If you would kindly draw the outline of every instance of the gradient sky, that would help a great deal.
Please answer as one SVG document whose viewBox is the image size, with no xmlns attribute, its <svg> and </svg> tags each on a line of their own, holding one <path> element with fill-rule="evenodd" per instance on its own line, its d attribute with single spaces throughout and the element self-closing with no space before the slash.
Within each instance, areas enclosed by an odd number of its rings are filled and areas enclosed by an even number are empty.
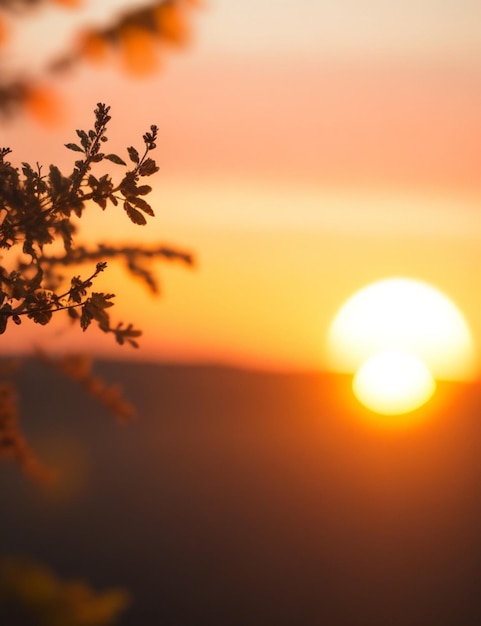
<svg viewBox="0 0 481 626">
<path fill-rule="evenodd" d="M 136 284 L 118 288 L 117 316 L 145 328 L 146 336 L 136 358 L 211 360 L 259 367 L 320 369 L 325 366 L 324 346 L 329 322 L 348 296 L 368 283 L 394 274 L 429 280 L 453 299 L 467 318 L 479 347 L 481 343 L 480 181 L 481 39 L 479 32 L 481 6 L 476 2 L 411 1 L 400 4 L 375 1 L 284 2 L 219 0 L 208 3 L 195 19 L 195 37 L 189 49 L 165 57 L 162 71 L 144 79 L 125 75 L 116 63 L 101 68 L 84 67 L 56 82 L 64 103 L 64 116 L 56 128 L 46 128 L 25 117 L 1 126 L 2 142 L 11 146 L 18 161 L 66 162 L 63 144 L 75 138 L 73 130 L 90 124 L 92 107 L 100 100 L 112 104 L 111 141 L 116 150 L 135 142 L 152 122 L 160 125 L 158 160 L 162 170 L 155 180 L 156 221 L 137 231 L 121 216 L 92 214 L 85 226 L 86 236 L 165 241 L 196 251 L 199 266 L 193 273 L 180 267 L 161 267 L 165 297 L 154 301 Z M 93 347 L 123 357 L 132 356 L 93 332 L 85 336 L 57 329 L 18 333 L 15 327 L 4 339 L 5 350 L 27 346 L 33 338 L 55 336 L 55 346 Z M 27 29 L 15 49 L 33 71 L 32 58 L 39 59 L 50 33 L 62 32 L 69 37 L 73 16 L 66 11 L 61 18 L 45 19 L 37 36 Z M 86 2 L 86 21 L 100 18 L 88 9 L 109 4 Z M 111 281 L 121 285 L 121 271 L 112 267 Z"/>
</svg>

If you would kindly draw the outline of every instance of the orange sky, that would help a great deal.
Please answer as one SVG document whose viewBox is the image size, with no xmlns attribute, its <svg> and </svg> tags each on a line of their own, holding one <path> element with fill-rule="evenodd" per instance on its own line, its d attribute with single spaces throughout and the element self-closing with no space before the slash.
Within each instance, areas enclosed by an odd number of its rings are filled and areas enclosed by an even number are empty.
<svg viewBox="0 0 481 626">
<path fill-rule="evenodd" d="M 199 267 L 193 272 L 177 267 L 161 267 L 165 297 L 155 301 L 130 282 L 118 288 L 118 318 L 133 321 L 146 332 L 137 358 L 204 360 L 276 368 L 323 368 L 326 335 L 330 320 L 347 297 L 368 282 L 391 275 L 406 275 L 427 280 L 446 292 L 464 312 L 479 347 L 481 340 L 479 241 L 481 237 L 480 193 L 481 67 L 472 60 L 478 42 L 472 28 L 478 9 L 466 2 L 464 13 L 452 2 L 434 11 L 428 2 L 407 3 L 401 17 L 380 2 L 368 2 L 368 23 L 349 0 L 317 6 L 305 2 L 301 21 L 292 23 L 294 13 L 288 2 L 273 21 L 276 7 L 222 0 L 205 9 L 197 23 L 197 39 L 189 50 L 168 59 L 163 72 L 142 80 L 121 74 L 116 67 L 84 68 L 58 83 L 65 105 L 65 119 L 55 128 L 45 128 L 23 118 L 1 126 L 2 142 L 14 148 L 13 158 L 50 163 L 70 156 L 61 146 L 74 138 L 73 130 L 90 124 L 92 107 L 100 100 L 112 104 L 111 143 L 119 150 L 135 141 L 152 122 L 161 127 L 157 155 L 162 170 L 155 180 L 156 220 L 136 231 L 123 216 L 92 216 L 85 225 L 89 235 L 167 241 L 196 251 Z M 24 329 L 14 329 L 4 337 L 4 350 L 27 346 L 33 338 L 55 336 L 55 346 L 87 347 L 125 357 L 133 355 L 97 334 Z M 121 273 L 114 267 L 110 278 L 120 285 Z M 351 18 L 343 21 L 343 8 Z"/>
</svg>

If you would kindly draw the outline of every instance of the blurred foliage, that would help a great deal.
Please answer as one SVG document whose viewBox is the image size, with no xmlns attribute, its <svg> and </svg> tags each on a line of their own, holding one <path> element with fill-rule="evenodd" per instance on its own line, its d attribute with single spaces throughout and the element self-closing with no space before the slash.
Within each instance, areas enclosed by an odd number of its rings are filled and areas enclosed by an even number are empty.
<svg viewBox="0 0 481 626">
<path fill-rule="evenodd" d="M 127 272 L 141 279 L 151 292 L 158 293 L 158 282 L 150 266 L 151 259 L 159 258 L 193 265 L 192 254 L 161 245 L 145 247 L 139 245 L 121 246 L 100 242 L 89 248 L 76 242 L 77 225 L 86 210 L 120 207 L 135 225 L 145 225 L 154 212 L 146 197 L 153 189 L 142 181 L 159 170 L 151 154 L 155 147 L 158 129 L 153 125 L 143 136 L 143 148 L 128 147 L 125 158 L 105 151 L 107 125 L 110 120 L 109 107 L 99 103 L 95 112 L 94 129 L 77 131 L 77 138 L 65 146 L 78 156 L 70 173 L 64 175 L 56 165 L 50 165 L 46 172 L 25 162 L 19 168 L 9 161 L 10 147 L 0 149 L 0 335 L 10 326 L 21 326 L 26 317 L 41 326 L 49 325 L 54 314 L 64 311 L 84 331 L 94 322 L 103 332 L 113 334 L 117 342 L 135 347 L 141 332 L 131 324 L 111 323 L 110 312 L 115 294 L 94 290 L 95 279 L 108 267 L 105 259 L 124 260 Z M 165 47 L 184 46 L 189 38 L 188 13 L 197 0 L 162 0 L 140 9 L 135 2 L 106 27 L 85 30 L 72 40 L 71 48 L 45 66 L 39 75 L 15 75 L 2 71 L 11 61 L 2 52 L 11 34 L 9 14 L 31 14 L 48 0 L 0 0 L 0 114 L 11 115 L 26 111 L 45 121 L 57 120 L 59 113 L 58 97 L 45 84 L 49 77 L 84 61 L 94 63 L 109 61 L 115 54 L 128 74 L 143 75 L 157 70 Z M 29 559 L 3 558 L 0 562 L 0 624 L 7 626 L 109 626 L 129 604 L 128 593 L 115 589 L 97 593 L 82 581 L 64 582 L 47 568 Z M 0 458 L 13 459 L 34 481 L 51 482 L 57 474 L 39 461 L 20 430 L 17 394 L 12 379 L 20 364 L 19 360 L 0 361 Z M 135 408 L 124 399 L 121 389 L 92 374 L 92 360 L 87 356 L 70 355 L 54 358 L 39 352 L 38 358 L 78 383 L 87 394 L 95 398 L 122 423 L 135 417 Z M 94 173 L 95 169 L 107 161 L 125 169 L 117 183 L 108 173 Z M 50 0 L 62 8 L 81 9 L 83 0 Z M 77 268 L 86 264 L 94 265 L 85 276 L 67 274 L 67 268 Z"/>
<path fill-rule="evenodd" d="M 55 469 L 42 462 L 28 443 L 20 428 L 20 415 L 16 390 L 13 379 L 20 369 L 23 363 L 21 359 L 7 359 L 1 362 L 0 371 L 0 458 L 6 460 L 10 459 L 16 462 L 25 474 L 36 483 L 44 485 L 56 485 L 61 478 Z M 92 372 L 93 360 L 90 356 L 82 354 L 68 354 L 54 357 L 39 349 L 35 355 L 36 359 L 77 383 L 87 395 L 93 398 L 111 414 L 121 424 L 127 423 L 138 417 L 135 407 L 125 399 L 122 388 L 116 384 L 109 384 Z M 52 388 L 52 395 L 57 392 Z"/>
<path fill-rule="evenodd" d="M 137 348 L 136 338 L 141 334 L 130 325 L 111 325 L 109 310 L 113 305 L 114 294 L 92 291 L 95 279 L 107 266 L 105 261 L 98 261 L 88 277 L 72 276 L 67 279 L 61 268 L 111 256 L 127 258 L 127 268 L 136 276 L 142 276 L 151 289 L 156 290 L 156 281 L 150 270 L 139 263 L 138 257 L 164 256 L 170 259 L 175 258 L 185 263 L 192 263 L 191 255 L 160 247 L 155 250 L 138 248 L 134 254 L 131 248 L 114 247 L 99 243 L 94 251 L 76 244 L 77 225 L 74 218 L 81 219 L 87 209 L 96 205 L 104 210 L 109 206 L 120 206 L 135 225 L 146 225 L 148 216 L 154 216 L 154 211 L 145 198 L 153 189 L 142 181 L 159 170 L 150 153 L 156 146 L 157 127 L 153 126 L 143 135 L 144 149 L 140 154 L 132 145 L 127 150 L 130 167 L 119 155 L 102 152 L 107 141 L 106 130 L 110 119 L 109 108 L 100 102 L 95 112 L 95 127 L 89 131 L 77 130 L 78 142 L 65 144 L 67 148 L 79 155 L 70 174 L 64 175 L 57 166 L 51 164 L 47 174 L 43 174 L 41 166 L 33 167 L 23 161 L 21 169 L 14 167 L 7 159 L 11 149 L 0 147 L 0 247 L 5 253 L 0 266 L 0 334 L 4 333 L 10 320 L 19 326 L 25 316 L 40 325 L 48 325 L 54 313 L 66 310 L 73 322 L 78 322 L 84 332 L 94 321 L 103 332 L 112 333 L 119 344 L 128 343 Z M 92 168 L 106 160 L 128 169 L 116 184 L 109 174 L 94 176 Z M 62 251 L 56 254 L 49 254 L 49 249 Z"/>
<path fill-rule="evenodd" d="M 77 129 L 77 141 L 65 145 L 78 156 L 70 173 L 66 176 L 53 164 L 45 175 L 38 163 L 35 169 L 24 161 L 19 169 L 6 160 L 11 149 L 0 147 L 0 249 L 4 251 L 0 263 L 0 335 L 11 325 L 21 326 L 25 317 L 42 326 L 48 325 L 55 313 L 66 312 L 72 323 L 86 331 L 94 322 L 103 333 L 111 333 L 120 345 L 127 344 L 138 348 L 137 339 L 142 333 L 131 324 L 112 324 L 110 314 L 115 295 L 94 290 L 95 279 L 107 268 L 106 258 L 125 259 L 127 271 L 144 282 L 152 292 L 158 291 L 157 280 L 147 262 L 156 257 L 179 261 L 190 266 L 194 260 L 190 254 L 162 246 L 150 248 L 117 246 L 98 243 L 92 249 L 76 243 L 77 224 L 88 209 L 121 208 L 135 225 L 145 225 L 155 212 L 145 198 L 153 189 L 142 181 L 159 169 L 150 154 L 156 148 L 157 127 L 152 125 L 143 136 L 143 150 L 139 151 L 133 146 L 128 146 L 126 158 L 130 165 L 119 155 L 103 152 L 108 139 L 106 134 L 111 109 L 100 102 L 96 107 L 94 128 L 87 131 Z M 18 427 L 18 416 L 13 388 L 7 383 L 0 387 L 0 456 L 14 457 L 29 475 L 39 475 L 39 465 L 26 443 Z M 119 391 L 109 387 L 91 376 L 86 361 L 65 360 L 60 364 L 63 371 L 81 383 L 86 391 L 95 397 L 121 419 L 131 417 L 132 409 L 123 400 Z M 108 173 L 95 176 L 91 171 L 107 160 L 127 170 L 116 184 Z M 67 267 L 85 265 L 94 265 L 86 276 L 66 274 Z"/>
<path fill-rule="evenodd" d="M 199 4 L 199 0 L 163 0 L 152 2 L 150 6 L 139 8 L 134 1 L 131 8 L 126 9 L 119 15 L 113 16 L 111 24 L 107 27 L 85 29 L 73 38 L 71 48 L 47 64 L 43 71 L 43 76 L 12 76 L 6 73 L 2 80 L 1 66 L 8 66 L 8 59 L 2 58 L 2 45 L 8 40 L 9 32 L 6 13 L 31 10 L 38 5 L 46 4 L 48 0 L 0 0 L 0 113 L 11 115 L 23 109 L 46 121 L 51 121 L 57 117 L 51 113 L 55 110 L 55 96 L 45 84 L 44 79 L 50 75 L 54 75 L 83 61 L 96 64 L 109 61 L 113 56 L 117 56 L 126 72 L 139 76 L 149 74 L 159 69 L 164 50 L 168 48 L 186 46 L 191 36 L 189 20 L 191 9 Z M 82 0 L 50 0 L 55 4 L 79 10 L 82 6 Z"/>
<path fill-rule="evenodd" d="M 8 379 L 18 369 L 19 361 L 8 361 L 2 365 L 0 388 L 0 456 L 5 459 L 13 459 L 18 463 L 26 475 L 37 481 L 44 482 L 51 482 L 55 477 L 54 472 L 39 461 L 28 444 L 19 427 L 19 415 L 16 390 L 14 386 Z"/>
<path fill-rule="evenodd" d="M 2 625 L 9 626 L 108 626 L 114 623 L 119 615 L 128 605 L 130 601 L 128 593 L 121 589 L 112 589 L 101 592 L 93 591 L 88 584 L 82 581 L 62 581 L 48 568 L 30 559 L 9 557 L 0 559 L 0 612 Z"/>
<path fill-rule="evenodd" d="M 94 322 L 103 332 L 112 334 L 118 343 L 136 347 L 141 332 L 130 323 L 112 324 L 110 314 L 115 294 L 93 290 L 96 279 L 107 267 L 106 259 L 123 260 L 127 273 L 141 281 L 154 294 L 159 292 L 158 281 L 151 267 L 152 260 L 159 258 L 192 266 L 193 258 L 190 253 L 160 244 L 148 247 L 136 244 L 120 246 L 105 242 L 97 242 L 88 247 L 76 241 L 78 220 L 96 205 L 103 211 L 109 206 L 121 208 L 135 225 L 145 225 L 154 212 L 146 198 L 153 188 L 142 180 L 159 170 L 152 155 L 158 130 L 153 124 L 143 136 L 142 150 L 129 146 L 124 157 L 105 151 L 107 125 L 110 120 L 109 107 L 99 103 L 95 112 L 95 126 L 88 131 L 78 130 L 76 139 L 65 146 L 77 156 L 71 172 L 64 175 L 56 165 L 50 165 L 45 172 L 37 162 L 36 167 L 22 161 L 19 168 L 10 162 L 11 148 L 0 148 L 0 335 L 10 326 L 21 326 L 25 317 L 42 326 L 49 324 L 54 314 L 63 311 L 84 331 Z M 48 77 L 85 60 L 108 60 L 112 54 L 120 57 L 126 70 L 139 74 L 157 69 L 152 60 L 162 53 L 163 46 L 183 46 L 189 38 L 188 13 L 198 0 L 163 0 L 140 7 L 134 2 L 120 13 L 112 10 L 112 19 L 107 27 L 85 30 L 72 40 L 70 49 L 43 68 L 43 76 Z M 11 114 L 27 110 L 46 119 L 58 119 L 59 105 L 57 97 L 42 85 L 42 77 L 14 76 L 1 70 L 11 64 L 12 59 L 1 57 L 13 23 L 21 26 L 23 16 L 41 17 L 42 4 L 64 5 L 63 9 L 82 9 L 83 1 L 77 0 L 0 0 L 0 107 L 0 113 Z M 9 379 L 0 373 L 0 457 L 14 458 L 28 475 L 43 480 L 52 476 L 37 460 L 20 431 L 15 389 Z M 121 420 L 131 418 L 136 411 L 122 398 L 121 390 L 106 385 L 88 372 L 78 359 L 54 361 L 58 368 L 78 382 Z M 94 171 L 106 162 L 126 169 L 116 183 L 108 173 Z M 73 273 L 86 264 L 91 265 L 87 275 Z M 9 20 L 12 14 L 21 19 Z"/>
<path fill-rule="evenodd" d="M 43 362 L 79 384 L 88 395 L 94 398 L 112 414 L 117 419 L 119 423 L 125 423 L 129 422 L 137 416 L 135 407 L 123 397 L 123 393 L 120 385 L 110 385 L 92 372 L 93 360 L 90 356 L 83 354 L 68 354 L 58 357 L 51 356 L 41 351 L 37 352 L 37 358 Z"/>
<path fill-rule="evenodd" d="M 84 331 L 94 322 L 103 332 L 112 334 L 118 343 L 136 347 L 141 332 L 130 323 L 111 324 L 110 314 L 115 294 L 93 290 L 96 279 L 107 267 L 106 259 L 123 260 L 127 273 L 141 281 L 154 294 L 159 292 L 158 281 L 151 268 L 151 260 L 158 258 L 193 265 L 193 258 L 190 253 L 160 244 L 149 247 L 135 244 L 119 246 L 100 241 L 88 247 L 76 241 L 78 221 L 86 211 L 97 205 L 103 211 L 109 206 L 121 208 L 135 225 L 145 225 L 154 212 L 146 198 L 153 188 L 142 181 L 159 170 L 151 155 L 159 129 L 153 125 L 143 136 L 143 148 L 128 147 L 125 157 L 105 151 L 107 125 L 110 120 L 109 107 L 99 103 L 95 112 L 95 127 L 87 131 L 77 130 L 77 138 L 65 146 L 77 156 L 71 172 L 64 175 L 56 165 L 50 165 L 47 171 L 22 161 L 20 168 L 10 163 L 11 148 L 0 148 L 0 335 L 10 326 L 21 326 L 25 317 L 42 326 L 49 324 L 54 314 L 63 311 Z M 156 60 L 166 46 L 184 46 L 189 38 L 188 14 L 199 0 L 162 0 L 139 7 L 135 1 L 121 12 L 113 10 L 110 25 L 81 31 L 71 42 L 71 47 L 43 68 L 43 77 L 55 74 L 80 62 L 107 60 L 114 54 L 121 58 L 125 69 L 138 75 L 157 69 Z M 0 0 L 0 113 L 9 114 L 28 111 L 46 120 L 56 120 L 59 115 L 58 98 L 42 85 L 42 77 L 16 76 L 1 70 L 10 66 L 12 59 L 2 54 L 13 23 L 20 29 L 23 16 L 41 17 L 42 5 L 57 4 L 62 9 L 80 10 L 84 6 L 82 0 Z M 15 458 L 28 475 L 43 479 L 50 476 L 36 459 L 20 431 L 15 389 L 0 371 L 0 457 Z M 121 420 L 131 417 L 135 410 L 123 400 L 120 390 L 109 387 L 83 370 L 77 359 L 75 367 L 66 361 L 56 361 L 59 369 L 76 380 Z M 98 173 L 94 170 L 107 161 L 125 169 L 117 183 L 108 173 Z M 91 266 L 86 275 L 75 274 L 74 270 L 87 264 Z M 8 19 L 13 15 L 21 19 Z"/>
</svg>

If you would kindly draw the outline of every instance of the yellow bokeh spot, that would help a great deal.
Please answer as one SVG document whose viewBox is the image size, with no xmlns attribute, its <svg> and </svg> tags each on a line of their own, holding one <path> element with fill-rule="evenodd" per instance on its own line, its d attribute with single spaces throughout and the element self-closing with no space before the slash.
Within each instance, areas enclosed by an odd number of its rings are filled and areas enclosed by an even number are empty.
<svg viewBox="0 0 481 626">
<path fill-rule="evenodd" d="M 356 373 L 353 380 L 353 391 L 359 401 L 370 410 L 383 415 L 399 415 L 411 412 L 425 404 L 435 392 L 436 384 L 432 375 L 427 366 L 417 357 L 412 353 L 395 350 L 386 350 L 378 353 L 366 360 Z"/>
</svg>

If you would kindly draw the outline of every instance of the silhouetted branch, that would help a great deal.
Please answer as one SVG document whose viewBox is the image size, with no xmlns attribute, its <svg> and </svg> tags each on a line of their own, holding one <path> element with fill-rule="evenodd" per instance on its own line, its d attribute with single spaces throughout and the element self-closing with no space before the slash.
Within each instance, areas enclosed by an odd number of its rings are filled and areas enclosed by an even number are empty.
<svg viewBox="0 0 481 626">
<path fill-rule="evenodd" d="M 162 246 L 147 248 L 140 246 L 117 246 L 98 244 L 92 251 L 75 243 L 76 228 L 72 217 L 81 218 L 87 207 L 96 204 L 104 211 L 108 204 L 116 207 L 120 205 L 134 224 L 143 226 L 155 212 L 145 198 L 152 190 L 151 186 L 139 183 L 159 170 L 150 154 L 155 149 L 158 130 L 153 124 L 143 136 L 144 149 L 140 152 L 132 146 L 126 148 L 131 167 L 118 155 L 102 151 L 108 139 L 106 135 L 110 108 L 99 102 L 96 111 L 94 128 L 88 131 L 77 130 L 77 141 L 66 144 L 67 148 L 79 155 L 70 174 L 66 176 L 54 165 L 50 165 L 48 174 L 43 174 L 41 166 L 34 168 L 27 163 L 22 163 L 21 171 L 6 160 L 11 151 L 7 148 L 0 150 L 0 248 L 10 251 L 21 247 L 22 255 L 13 263 L 13 269 L 0 264 L 0 335 L 5 331 L 9 320 L 20 326 L 23 315 L 42 325 L 48 324 L 54 313 L 67 310 L 71 320 L 79 322 L 82 330 L 86 330 L 94 320 L 102 331 L 113 334 L 119 344 L 127 343 L 137 348 L 136 338 L 142 333 L 130 324 L 111 325 L 109 312 L 114 294 L 92 291 L 96 277 L 107 267 L 105 258 L 122 258 L 130 272 L 144 281 L 151 291 L 158 292 L 157 280 L 145 262 L 156 257 L 179 261 L 192 266 L 193 260 L 190 254 Z M 128 169 L 116 185 L 108 174 L 99 177 L 93 176 L 92 167 L 106 160 Z M 86 280 L 77 275 L 69 278 L 67 288 L 62 288 L 68 279 L 57 269 L 96 261 L 96 268 Z M 61 244 L 64 252 L 59 255 L 48 254 L 49 246 Z"/>
<path fill-rule="evenodd" d="M 116 260 L 123 259 L 127 270 L 133 275 L 142 279 L 153 293 L 159 293 L 158 281 L 152 271 L 143 264 L 144 260 L 162 259 L 173 262 L 180 262 L 189 266 L 194 266 L 194 256 L 190 253 L 181 251 L 177 249 L 165 246 L 142 247 L 134 246 L 119 246 L 103 244 L 98 244 L 96 249 L 89 250 L 82 246 L 78 247 L 67 256 L 40 256 L 40 261 L 46 271 L 51 271 L 57 266 L 79 265 L 90 261 L 94 262 L 111 258 Z"/>
</svg>

